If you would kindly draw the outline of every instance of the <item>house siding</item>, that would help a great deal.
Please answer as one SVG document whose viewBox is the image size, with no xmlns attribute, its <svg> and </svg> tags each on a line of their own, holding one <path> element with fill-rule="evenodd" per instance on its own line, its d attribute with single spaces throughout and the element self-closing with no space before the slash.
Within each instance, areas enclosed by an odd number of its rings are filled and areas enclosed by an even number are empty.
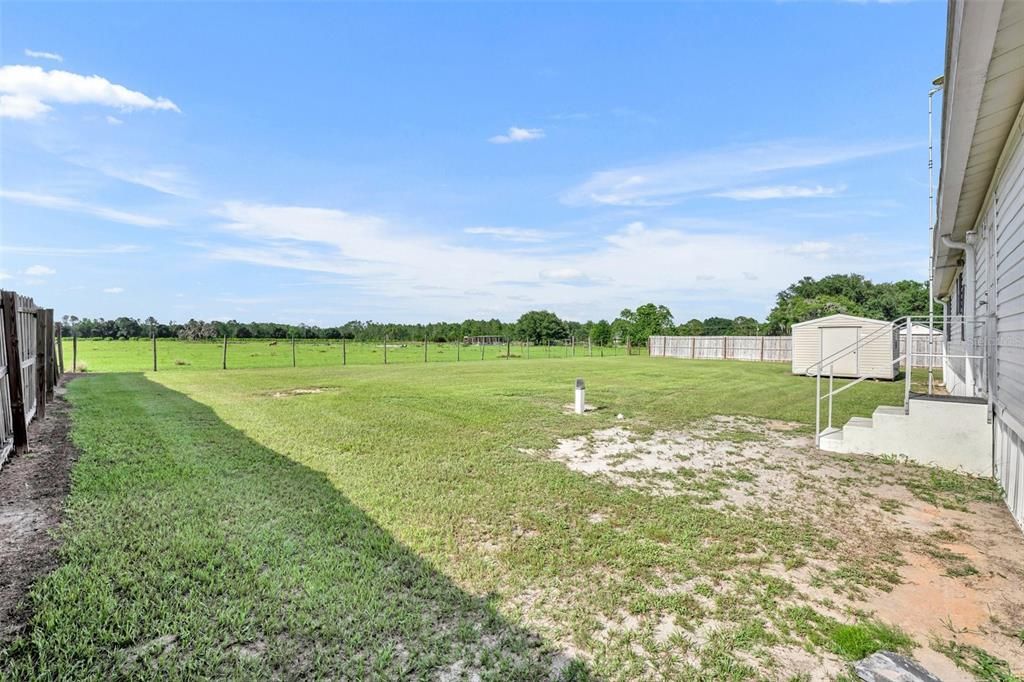
<svg viewBox="0 0 1024 682">
<path fill-rule="evenodd" d="M 993 470 L 1005 493 L 1006 502 L 1018 524 L 1024 529 L 1024 146 L 1021 142 L 1021 129 L 1018 124 L 1003 153 L 1003 161 L 996 173 L 975 227 L 975 299 L 973 309 L 963 308 L 968 322 L 961 326 L 954 318 L 947 347 L 948 354 L 966 353 L 984 355 L 985 360 L 970 360 L 973 377 L 969 376 L 963 359 L 949 359 L 944 367 L 946 388 L 955 395 L 988 395 L 993 408 Z M 951 315 L 956 313 L 961 294 L 956 276 L 949 291 Z M 971 317 L 978 321 L 978 342 L 972 344 Z"/>
</svg>

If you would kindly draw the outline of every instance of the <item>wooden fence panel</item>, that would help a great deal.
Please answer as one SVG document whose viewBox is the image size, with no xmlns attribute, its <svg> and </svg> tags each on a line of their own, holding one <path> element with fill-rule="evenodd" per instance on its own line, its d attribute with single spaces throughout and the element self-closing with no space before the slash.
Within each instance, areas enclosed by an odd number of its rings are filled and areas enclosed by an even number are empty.
<svg viewBox="0 0 1024 682">
<path fill-rule="evenodd" d="M 783 362 L 791 361 L 792 344 L 791 337 L 753 336 L 652 336 L 649 342 L 650 353 L 654 357 L 671 357 L 689 359 L 729 359 L 746 361 Z"/>
<path fill-rule="evenodd" d="M 790 362 L 792 358 L 792 336 L 651 336 L 649 343 L 651 357 L 669 357 L 689 359 L 727 359 L 770 362 Z M 919 335 L 915 334 L 913 338 L 914 368 L 928 368 L 928 338 L 926 334 Z M 944 341 L 940 335 L 935 336 L 933 353 L 941 355 Z M 906 354 L 906 336 L 900 339 L 900 355 Z M 941 357 L 936 357 L 933 367 L 941 367 Z"/>
<path fill-rule="evenodd" d="M 14 427 L 8 375 L 11 370 L 8 360 L 6 343 L 0 343 L 0 467 L 4 463 L 14 447 Z M 0 339 L 5 339 L 7 334 L 6 325 L 3 313 L 6 297 L 0 299 Z"/>
<path fill-rule="evenodd" d="M 62 372 L 56 356 L 55 329 L 52 309 L 38 308 L 31 298 L 9 291 L 2 291 L 0 295 L 0 388 L 0 467 L 10 454 L 28 445 L 27 426 L 34 417 L 44 417 L 46 402 L 54 397 L 54 389 Z"/>
</svg>

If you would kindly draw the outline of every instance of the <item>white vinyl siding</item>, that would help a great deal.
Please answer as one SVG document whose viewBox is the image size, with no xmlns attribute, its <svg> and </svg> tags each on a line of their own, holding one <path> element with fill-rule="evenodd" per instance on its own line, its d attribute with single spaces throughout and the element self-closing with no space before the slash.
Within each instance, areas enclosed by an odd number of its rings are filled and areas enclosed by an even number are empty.
<svg viewBox="0 0 1024 682">
<path fill-rule="evenodd" d="M 857 350 L 856 372 L 840 372 L 837 362 L 836 376 L 856 376 L 867 375 L 873 378 L 892 379 L 897 375 L 894 367 L 896 339 L 889 322 L 839 314 L 826 317 L 795 325 L 792 329 L 792 373 L 797 374 L 806 374 L 811 366 L 819 361 L 821 334 L 828 333 L 828 328 L 859 328 L 859 337 L 863 339 L 874 334 L 874 336 Z M 890 333 L 874 333 L 884 328 L 890 328 Z"/>
<path fill-rule="evenodd" d="M 1004 408 L 1019 421 L 1024 421 L 1024 145 L 1017 143 L 995 185 L 995 200 L 990 203 L 996 207 L 994 255 L 995 282 L 994 291 L 995 352 L 993 374 L 995 378 L 994 397 L 997 405 Z"/>
</svg>

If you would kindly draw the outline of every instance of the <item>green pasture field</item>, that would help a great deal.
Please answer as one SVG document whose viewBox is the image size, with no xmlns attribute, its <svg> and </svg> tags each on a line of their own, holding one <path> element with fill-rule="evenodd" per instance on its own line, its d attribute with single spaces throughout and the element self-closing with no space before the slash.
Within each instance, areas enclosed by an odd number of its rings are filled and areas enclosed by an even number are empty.
<svg viewBox="0 0 1024 682">
<path fill-rule="evenodd" d="M 81 450 L 60 536 L 60 566 L 31 592 L 30 630 L 0 650 L 0 676 L 12 679 L 489 679 L 494 680 L 789 679 L 782 650 L 847 662 L 881 648 L 908 651 L 914 643 L 901 631 L 858 611 L 841 617 L 798 592 L 788 573 L 817 560 L 836 562 L 819 589 L 856 590 L 891 581 L 894 560 L 889 543 L 867 543 L 863 553 L 843 551 L 845 532 L 864 530 L 857 523 L 810 523 L 804 517 L 724 504 L 726 488 L 754 472 L 715 471 L 710 478 L 675 476 L 681 494 L 655 495 L 571 470 L 544 455 L 560 440 L 623 424 L 639 436 L 661 429 L 682 429 L 716 414 L 797 422 L 805 435 L 813 423 L 813 379 L 790 376 L 788 365 L 627 357 L 416 365 L 414 356 L 392 367 L 314 362 L 322 348 L 336 361 L 340 345 L 303 344 L 298 367 L 211 372 L 124 371 L 146 365 L 146 342 L 95 341 L 79 346 L 91 372 L 69 384 L 74 441 Z M 928 468 L 847 458 L 851 472 L 871 473 L 941 501 L 992 500 L 993 488 L 985 481 L 935 478 Z M 901 400 L 902 383 L 868 382 L 836 400 L 836 423 Z M 181 356 L 195 367 L 216 365 L 217 345 L 166 342 L 168 359 Z M 575 377 L 585 377 L 593 411 L 581 416 L 566 413 Z M 822 498 L 822 514 L 850 514 L 845 497 L 871 502 L 851 487 Z M 239 362 L 248 350 L 289 365 L 287 345 L 270 357 L 265 342 L 237 343 Z M 737 447 L 758 435 L 727 433 Z"/>
<path fill-rule="evenodd" d="M 91 372 L 140 371 L 152 370 L 153 352 L 151 339 L 83 339 L 77 341 L 79 369 Z M 573 348 L 564 346 L 539 346 L 513 342 L 508 353 L 505 345 L 462 345 L 454 343 L 427 343 L 426 362 L 470 362 L 482 360 L 565 359 L 573 356 Z M 384 365 L 384 342 L 345 341 L 344 347 L 341 340 L 304 339 L 295 341 L 295 364 L 299 367 L 341 367 L 344 360 L 345 365 Z M 189 369 L 222 369 L 223 340 L 193 341 L 159 338 L 157 342 L 157 371 Z M 228 339 L 227 365 L 230 369 L 291 367 L 293 359 L 291 341 L 287 339 Z M 425 363 L 423 342 L 391 342 L 387 344 L 387 364 Z M 594 358 L 625 356 L 625 346 L 592 348 Z M 65 367 L 71 369 L 73 346 L 71 338 L 64 338 L 62 342 Z M 584 342 L 575 347 L 576 358 L 586 356 L 589 350 Z M 646 348 L 637 348 L 632 353 L 646 355 Z"/>
</svg>

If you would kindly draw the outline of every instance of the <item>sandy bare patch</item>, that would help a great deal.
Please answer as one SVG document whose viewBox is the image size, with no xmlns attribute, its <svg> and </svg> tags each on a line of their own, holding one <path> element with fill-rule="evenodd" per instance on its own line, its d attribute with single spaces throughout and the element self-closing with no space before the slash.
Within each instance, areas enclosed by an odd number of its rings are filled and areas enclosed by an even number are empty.
<svg viewBox="0 0 1024 682">
<path fill-rule="evenodd" d="M 699 484 L 723 476 L 733 476 L 735 480 L 727 488 L 726 501 L 739 505 L 754 504 L 758 502 L 744 484 L 764 482 L 777 491 L 781 488 L 795 489 L 800 481 L 796 464 L 811 442 L 807 436 L 791 433 L 800 425 L 738 417 L 714 417 L 684 431 L 659 430 L 646 437 L 638 437 L 625 427 L 619 426 L 596 430 L 585 436 L 561 440 L 548 456 L 563 462 L 571 469 L 590 475 L 601 475 L 618 485 L 640 489 L 658 495 L 670 495 L 694 489 L 694 477 Z M 687 478 L 681 481 L 671 475 L 688 472 Z"/>
<path fill-rule="evenodd" d="M 783 605 L 810 606 L 819 613 L 847 623 L 867 615 L 903 629 L 918 645 L 912 655 L 942 680 L 970 679 L 932 645 L 951 641 L 974 646 L 1007 661 L 1016 673 L 1024 672 L 1024 539 L 1001 501 L 932 504 L 927 487 L 932 470 L 915 465 L 868 456 L 832 454 L 817 450 L 798 424 L 740 417 L 712 417 L 683 430 L 661 430 L 641 435 L 619 424 L 560 442 L 546 455 L 579 472 L 657 496 L 685 495 L 729 515 L 760 515 L 813 528 L 828 541 L 827 549 L 803 549 L 800 556 L 761 556 L 759 569 L 796 588 Z M 621 614 L 596 617 L 594 639 L 605 644 L 617 638 L 633 639 L 641 632 L 651 635 L 658 649 L 673 652 L 688 665 L 698 666 L 696 656 L 713 632 L 731 625 L 717 619 L 714 601 L 694 591 L 730 594 L 737 589 L 739 573 L 710 581 L 658 571 L 647 592 L 654 596 L 688 595 L 703 611 L 696 622 L 683 622 L 664 612 L 654 611 L 620 621 Z M 800 672 L 812 679 L 832 679 L 846 667 L 839 657 L 786 642 L 762 651 L 751 664 L 782 680 Z M 596 510 L 586 519 L 592 523 L 605 521 L 604 513 Z M 657 653 L 647 652 L 642 657 L 649 662 Z"/>
<path fill-rule="evenodd" d="M 276 398 L 284 398 L 303 395 L 319 394 L 325 392 L 327 389 L 320 387 L 310 387 L 308 388 L 297 388 L 284 391 L 279 391 L 271 393 L 271 397 Z"/>
</svg>

